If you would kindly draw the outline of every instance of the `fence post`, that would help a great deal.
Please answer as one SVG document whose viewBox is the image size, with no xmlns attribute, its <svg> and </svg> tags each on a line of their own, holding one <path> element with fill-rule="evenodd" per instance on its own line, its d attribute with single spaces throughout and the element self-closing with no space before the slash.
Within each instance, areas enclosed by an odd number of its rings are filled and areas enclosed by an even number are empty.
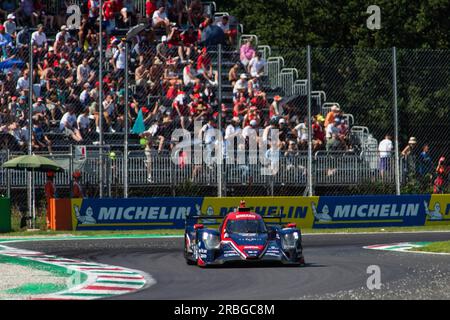
<svg viewBox="0 0 450 320">
<path fill-rule="evenodd" d="M 10 170 L 6 170 L 7 180 L 7 196 L 10 200 L 11 198 L 11 175 Z M 9 161 L 10 159 L 10 151 L 11 150 L 7 149 L 7 156 L 6 160 Z"/>
<path fill-rule="evenodd" d="M 99 91 L 98 96 L 99 104 L 98 108 L 99 108 L 99 165 L 99 197 L 103 199 L 103 166 L 104 168 L 103 161 L 103 147 L 104 143 L 103 130 L 103 65 L 102 67 L 103 61 L 103 49 L 102 22 L 103 18 L 102 15 L 102 11 L 103 1 L 101 0 L 99 2 L 99 42 L 98 40 L 99 46 L 99 79 L 98 77 L 99 84 Z"/>
<path fill-rule="evenodd" d="M 218 130 L 221 136 L 222 134 L 222 107 L 221 109 L 222 101 L 222 46 L 220 43 L 218 46 Z M 223 167 L 223 138 L 219 138 L 222 143 L 215 149 L 218 150 L 218 154 L 216 154 L 217 164 L 217 175 L 218 191 L 217 196 L 222 198 L 223 184 L 223 180 L 222 182 L 223 177 L 222 173 Z"/>
<path fill-rule="evenodd" d="M 308 112 L 307 110 L 308 116 L 308 151 L 307 174 L 307 185 L 308 195 L 311 196 L 313 195 L 312 166 L 312 114 L 311 107 L 312 109 L 311 102 L 311 86 L 312 88 L 311 79 L 311 47 L 309 44 L 307 47 L 307 100 Z"/>
<path fill-rule="evenodd" d="M 397 85 L 397 56 L 396 47 L 392 47 L 392 59 L 393 81 L 393 92 L 394 114 L 394 123 L 395 155 L 395 177 L 396 191 L 396 195 L 401 195 L 400 186 L 400 173 L 399 150 L 399 139 L 398 116 L 398 108 Z"/>
<path fill-rule="evenodd" d="M 32 131 L 33 127 L 32 123 L 33 109 L 33 59 L 32 41 L 31 34 L 30 32 L 29 47 L 29 82 L 28 105 L 28 155 L 32 155 Z M 33 201 L 32 197 L 33 195 L 32 189 L 33 187 L 33 175 L 31 171 L 28 171 L 28 204 L 30 224 L 29 224 L 31 229 L 35 223 L 32 221 Z"/>
<path fill-rule="evenodd" d="M 129 121 L 128 117 L 129 103 L 129 65 L 129 44 L 127 39 L 125 42 L 125 111 L 124 115 L 125 119 L 124 128 L 124 142 L 123 165 L 123 178 L 124 198 L 128 198 L 128 139 L 129 125 L 128 121 Z"/>
</svg>

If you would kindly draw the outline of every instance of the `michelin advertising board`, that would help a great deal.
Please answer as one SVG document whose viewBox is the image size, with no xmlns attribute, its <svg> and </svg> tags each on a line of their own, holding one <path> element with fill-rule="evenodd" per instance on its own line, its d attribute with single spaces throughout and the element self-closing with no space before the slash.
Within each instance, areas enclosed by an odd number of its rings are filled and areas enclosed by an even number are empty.
<svg viewBox="0 0 450 320">
<path fill-rule="evenodd" d="M 241 200 L 245 200 L 247 205 L 255 212 L 264 216 L 282 215 L 283 222 L 294 222 L 301 228 L 334 228 L 412 226 L 450 224 L 450 195 L 409 195 L 401 196 L 304 197 L 249 197 L 239 198 L 185 197 L 163 198 L 111 199 L 72 199 L 72 225 L 74 230 L 112 230 L 167 229 L 183 229 L 186 215 L 225 215 L 234 210 Z M 217 224 L 218 221 L 211 220 L 210 224 Z"/>
</svg>

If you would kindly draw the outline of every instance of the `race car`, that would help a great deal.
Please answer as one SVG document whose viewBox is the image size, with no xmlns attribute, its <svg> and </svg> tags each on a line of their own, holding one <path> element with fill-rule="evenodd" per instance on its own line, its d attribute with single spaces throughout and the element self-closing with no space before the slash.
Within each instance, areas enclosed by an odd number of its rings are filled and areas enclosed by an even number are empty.
<svg viewBox="0 0 450 320">
<path fill-rule="evenodd" d="M 278 262 L 283 264 L 304 265 L 305 261 L 303 255 L 301 232 L 294 223 L 283 224 L 280 216 L 262 216 L 245 207 L 245 202 L 241 201 L 240 207 L 224 216 L 199 215 L 186 217 L 184 254 L 187 264 L 203 267 L 231 263 Z M 223 219 L 218 229 L 204 228 L 206 224 L 216 224 L 219 219 Z M 199 220 L 203 220 L 205 224 L 199 222 Z M 274 222 L 269 221 L 279 220 Z"/>
</svg>

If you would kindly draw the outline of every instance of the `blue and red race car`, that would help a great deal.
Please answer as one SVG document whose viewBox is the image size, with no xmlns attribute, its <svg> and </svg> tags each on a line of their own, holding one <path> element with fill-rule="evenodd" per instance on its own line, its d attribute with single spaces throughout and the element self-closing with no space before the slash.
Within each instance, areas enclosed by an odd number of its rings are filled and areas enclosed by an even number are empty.
<svg viewBox="0 0 450 320">
<path fill-rule="evenodd" d="M 279 262 L 284 264 L 305 265 L 303 254 L 301 233 L 294 223 L 283 225 L 279 216 L 262 216 L 251 211 L 251 209 L 245 207 L 245 202 L 241 201 L 240 207 L 224 216 L 210 216 L 204 215 L 190 216 L 186 217 L 185 236 L 185 248 L 184 253 L 187 264 L 197 265 L 202 267 L 214 265 L 219 265 L 230 262 Z M 214 223 L 215 219 L 223 219 L 218 230 L 205 228 L 205 224 L 199 224 L 199 220 L 210 221 Z M 278 223 L 269 222 L 279 219 Z"/>
</svg>

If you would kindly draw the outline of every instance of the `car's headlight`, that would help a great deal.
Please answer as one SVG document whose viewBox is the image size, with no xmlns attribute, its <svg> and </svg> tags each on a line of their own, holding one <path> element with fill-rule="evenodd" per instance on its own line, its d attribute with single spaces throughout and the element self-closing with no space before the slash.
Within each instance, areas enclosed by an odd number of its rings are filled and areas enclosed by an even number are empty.
<svg viewBox="0 0 450 320">
<path fill-rule="evenodd" d="M 295 249 L 297 245 L 297 242 L 299 238 L 299 236 L 298 232 L 294 232 L 292 233 L 288 233 L 283 235 L 282 238 L 282 243 L 283 249 L 287 250 L 291 249 Z"/>
<path fill-rule="evenodd" d="M 220 241 L 219 236 L 212 234 L 204 232 L 202 236 L 203 242 L 204 240 L 205 245 L 208 250 L 215 249 L 219 249 L 220 247 Z"/>
</svg>

